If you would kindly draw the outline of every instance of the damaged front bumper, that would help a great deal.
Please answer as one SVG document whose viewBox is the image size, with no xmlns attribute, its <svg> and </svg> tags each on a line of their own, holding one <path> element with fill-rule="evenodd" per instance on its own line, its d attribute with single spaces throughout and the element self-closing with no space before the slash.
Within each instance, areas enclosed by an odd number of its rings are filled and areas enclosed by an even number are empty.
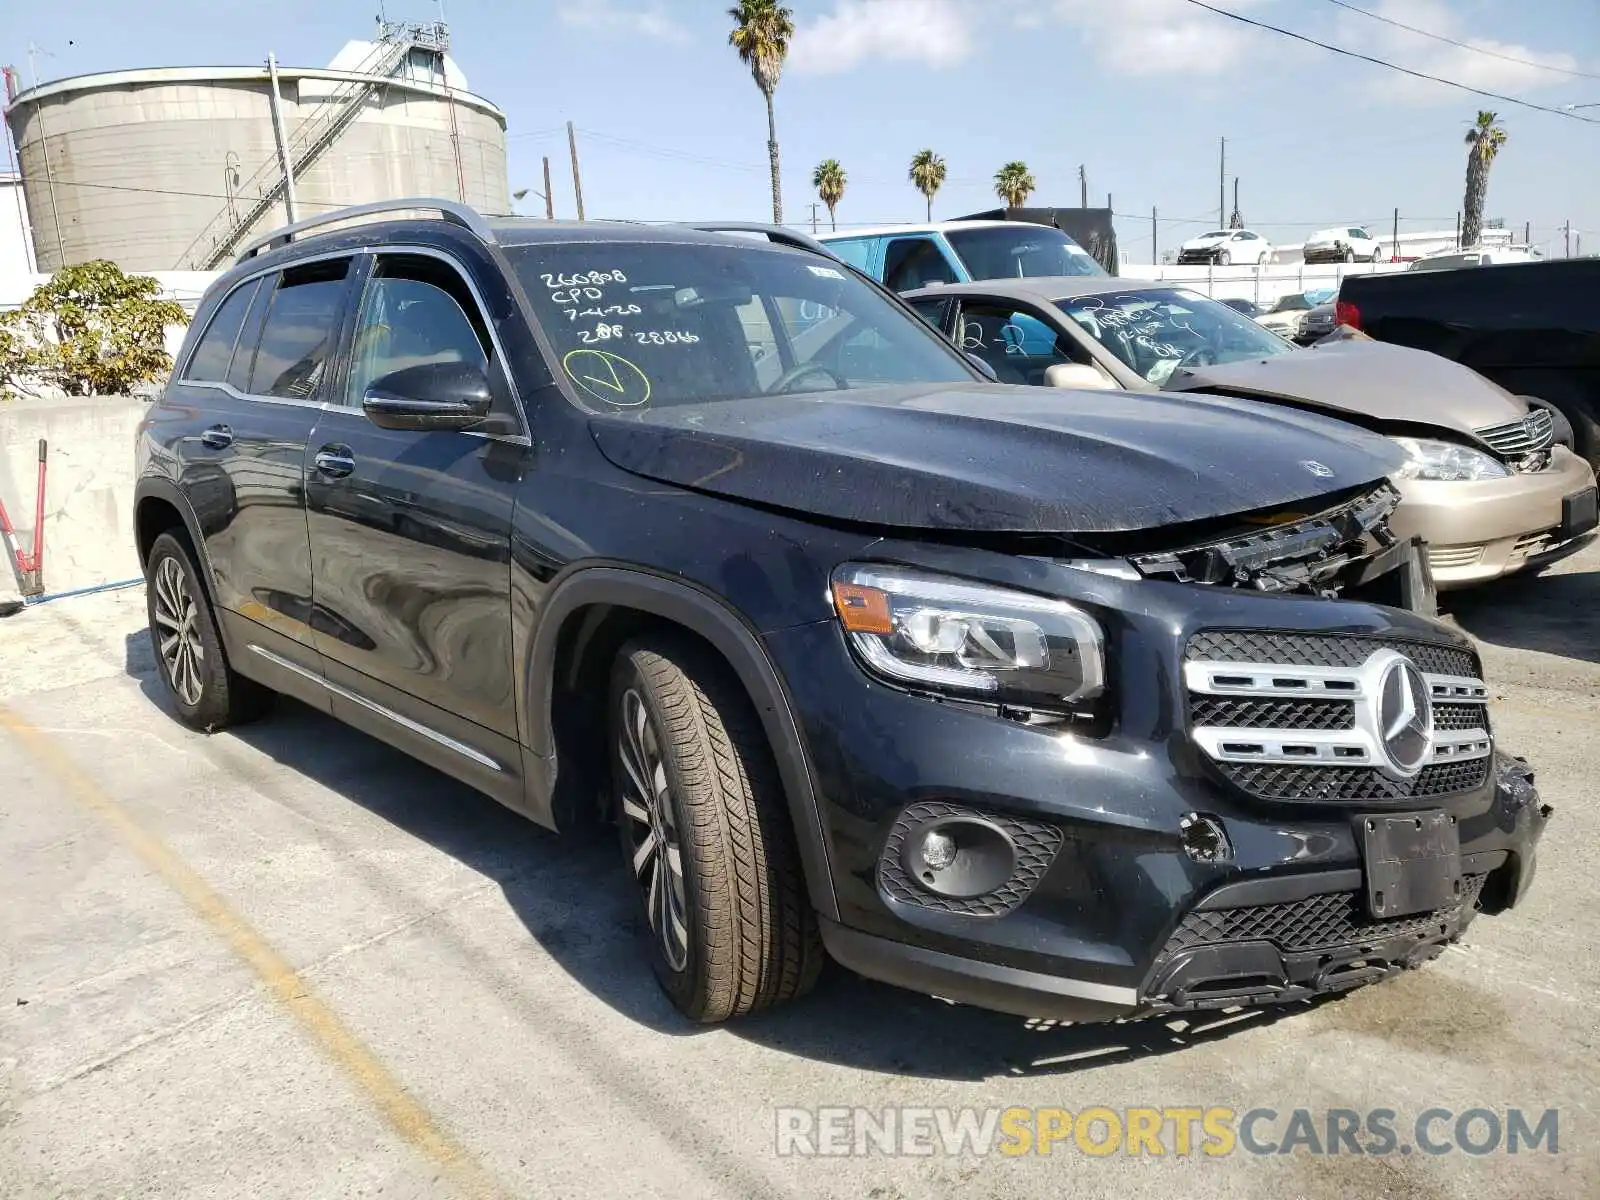
<svg viewBox="0 0 1600 1200">
<path fill-rule="evenodd" d="M 821 928 L 832 956 L 867 977 L 983 1007 L 1063 1020 L 1094 1021 L 1185 1010 L 1288 1001 L 1358 986 L 1426 961 L 1463 933 L 1475 915 L 1511 908 L 1527 891 L 1548 813 L 1525 765 L 1492 751 L 1478 661 L 1464 636 L 1424 617 L 1376 604 L 1102 576 L 1003 557 L 882 543 L 889 560 L 1024 585 L 1089 609 L 1105 627 L 1113 719 L 1092 734 L 1025 724 L 977 706 L 949 703 L 878 684 L 860 671 L 834 621 L 772 631 L 764 636 L 804 730 L 838 915 Z M 1398 653 L 1420 670 L 1436 706 L 1441 749 L 1419 775 L 1400 781 L 1348 758 L 1352 726 L 1327 708 L 1351 700 L 1335 694 L 1338 680 L 1392 663 Z M 1419 911 L 1408 905 L 1374 918 L 1364 819 L 1447 813 L 1456 832 L 1461 892 Z M 948 822 L 965 823 L 1002 851 L 1004 869 L 976 891 L 930 889 L 912 852 Z M 1263 675 L 1260 696 L 1208 694 L 1185 668 L 1223 664 L 1223 675 Z M 1256 747 L 1207 750 L 1201 727 L 1227 727 Z M 1277 676 L 1317 680 L 1307 702 L 1278 696 Z"/>
</svg>

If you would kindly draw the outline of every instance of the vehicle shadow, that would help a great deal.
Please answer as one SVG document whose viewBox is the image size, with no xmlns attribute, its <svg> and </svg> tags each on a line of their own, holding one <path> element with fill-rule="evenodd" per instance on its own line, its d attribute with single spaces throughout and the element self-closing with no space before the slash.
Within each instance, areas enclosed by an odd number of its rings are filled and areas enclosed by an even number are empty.
<svg viewBox="0 0 1600 1200">
<path fill-rule="evenodd" d="M 1508 648 L 1530 650 L 1573 659 L 1600 663 L 1600 567 L 1588 570 L 1518 576 L 1462 591 L 1442 593 L 1439 607 L 1466 631 L 1483 642 Z M 1597 542 L 1584 556 L 1593 557 L 1600 546 Z"/>
<path fill-rule="evenodd" d="M 217 736 L 244 744 L 455 859 L 498 885 L 513 913 L 550 958 L 598 999 L 631 1019 L 667 1036 L 696 1036 L 713 1031 L 679 1016 L 656 984 L 639 941 L 641 917 L 612 829 L 559 837 L 533 825 L 496 802 L 368 736 L 292 700 L 281 699 L 269 717 Z M 958 1080 L 1054 1074 L 1170 1053 L 1311 1010 L 1312 1004 L 1270 1007 L 1177 1019 L 1073 1026 L 959 1006 L 861 978 L 830 961 L 815 992 L 801 1001 L 716 1028 L 772 1050 L 834 1064 L 892 1074 Z M 127 637 L 126 668 L 155 706 L 172 716 L 172 706 L 150 651 L 147 633 Z"/>
</svg>

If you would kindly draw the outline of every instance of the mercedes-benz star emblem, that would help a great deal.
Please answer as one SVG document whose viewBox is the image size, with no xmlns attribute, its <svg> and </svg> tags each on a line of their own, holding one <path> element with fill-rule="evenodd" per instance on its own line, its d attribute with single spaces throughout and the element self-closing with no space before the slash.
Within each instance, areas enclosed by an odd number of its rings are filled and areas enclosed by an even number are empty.
<svg viewBox="0 0 1600 1200">
<path fill-rule="evenodd" d="M 1334 474 L 1333 470 L 1325 464 L 1314 460 L 1301 460 L 1299 465 L 1309 473 L 1318 478 L 1331 478 Z"/>
<path fill-rule="evenodd" d="M 1366 665 L 1374 685 L 1368 693 L 1373 709 L 1375 730 L 1387 763 L 1383 770 L 1401 779 L 1415 776 L 1433 755 L 1434 725 L 1431 698 L 1427 682 L 1411 660 L 1394 651 L 1385 651 L 1373 656 Z"/>
</svg>

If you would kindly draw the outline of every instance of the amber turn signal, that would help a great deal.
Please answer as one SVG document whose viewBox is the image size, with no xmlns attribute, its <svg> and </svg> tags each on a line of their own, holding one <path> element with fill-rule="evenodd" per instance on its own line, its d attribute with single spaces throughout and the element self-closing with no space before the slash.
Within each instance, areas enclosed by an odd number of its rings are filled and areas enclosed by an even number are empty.
<svg viewBox="0 0 1600 1200">
<path fill-rule="evenodd" d="M 841 623 L 849 632 L 887 635 L 895 631 L 890 611 L 888 593 L 876 588 L 836 581 L 832 585 L 833 598 Z"/>
</svg>

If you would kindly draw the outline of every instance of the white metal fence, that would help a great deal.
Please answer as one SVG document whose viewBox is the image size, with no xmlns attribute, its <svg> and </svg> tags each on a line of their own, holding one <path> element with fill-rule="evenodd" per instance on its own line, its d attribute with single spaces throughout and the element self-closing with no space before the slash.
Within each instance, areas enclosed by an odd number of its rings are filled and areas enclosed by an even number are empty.
<svg viewBox="0 0 1600 1200">
<path fill-rule="evenodd" d="M 1391 273 L 1407 270 L 1407 263 L 1305 264 L 1267 264 L 1263 266 L 1157 265 L 1124 263 L 1119 268 L 1120 278 L 1169 281 L 1183 284 L 1214 298 L 1244 298 L 1269 306 L 1282 296 L 1319 289 L 1336 291 L 1344 277 L 1353 274 Z"/>
</svg>

